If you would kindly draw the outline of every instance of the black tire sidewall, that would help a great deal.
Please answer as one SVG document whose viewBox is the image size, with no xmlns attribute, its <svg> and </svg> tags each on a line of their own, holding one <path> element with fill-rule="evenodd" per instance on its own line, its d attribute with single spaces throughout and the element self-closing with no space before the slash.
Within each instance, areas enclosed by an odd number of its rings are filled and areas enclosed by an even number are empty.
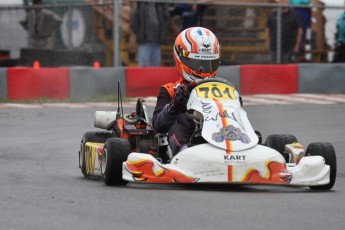
<svg viewBox="0 0 345 230">
<path fill-rule="evenodd" d="M 321 156 L 325 159 L 325 163 L 330 166 L 330 181 L 329 183 L 325 185 L 315 186 L 310 186 L 311 189 L 318 190 L 329 190 L 334 186 L 336 178 L 337 168 L 337 164 L 335 151 L 333 145 L 329 143 L 325 142 L 316 142 L 308 145 L 306 152 L 306 156 Z"/>
<path fill-rule="evenodd" d="M 266 140 L 265 145 L 276 150 L 280 153 L 283 154 L 285 150 L 285 146 L 286 144 L 290 144 L 296 142 L 298 142 L 297 138 L 293 135 L 289 134 L 272 134 L 268 136 Z"/>
<path fill-rule="evenodd" d="M 107 154 L 106 157 L 107 157 L 106 166 L 104 174 L 102 174 L 103 179 L 106 185 L 124 185 L 128 182 L 122 179 L 122 166 L 123 162 L 127 161 L 128 156 L 131 151 L 131 147 L 129 141 L 125 139 L 117 138 L 111 138 L 106 141 L 103 152 L 103 154 Z"/>
</svg>

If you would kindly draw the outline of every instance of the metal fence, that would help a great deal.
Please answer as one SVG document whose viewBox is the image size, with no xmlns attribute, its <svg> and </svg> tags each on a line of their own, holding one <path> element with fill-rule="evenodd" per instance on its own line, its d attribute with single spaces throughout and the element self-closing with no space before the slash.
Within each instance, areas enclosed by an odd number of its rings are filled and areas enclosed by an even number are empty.
<svg viewBox="0 0 345 230">
<path fill-rule="evenodd" d="M 135 36 L 129 28 L 132 12 L 137 1 L 133 0 L 81 0 L 79 1 L 64 1 L 61 5 L 58 0 L 50 4 L 44 4 L 44 8 L 51 10 L 61 17 L 62 22 L 56 29 L 48 28 L 52 30 L 52 46 L 49 48 L 31 47 L 29 41 L 28 30 L 23 29 L 22 22 L 30 12 L 34 10 L 32 6 L 26 4 L 11 6 L 0 5 L 0 66 L 31 66 L 35 60 L 39 60 L 42 66 L 92 66 L 95 61 L 100 62 L 102 66 L 135 66 L 137 62 Z M 279 16 L 283 5 L 278 4 L 271 0 L 265 0 L 252 2 L 248 1 L 185 1 L 161 0 L 156 2 L 164 2 L 169 9 L 178 3 L 205 4 L 201 25 L 211 29 L 217 36 L 220 41 L 222 49 L 222 65 L 269 63 L 269 54 L 268 49 L 265 45 L 265 26 L 269 13 L 273 10 L 277 10 Z M 305 47 L 305 53 L 304 58 L 296 61 L 303 62 L 332 62 L 335 44 L 336 22 L 338 17 L 344 10 L 344 6 L 326 6 L 319 1 L 313 0 L 309 5 L 299 5 L 299 7 L 311 9 L 312 15 L 312 23 Z M 172 45 L 176 34 L 170 29 L 170 33 L 161 47 L 162 53 L 162 66 L 173 66 Z M 181 23 L 181 18 L 175 16 L 173 21 L 178 27 Z M 278 54 L 275 63 L 280 63 L 280 58 Z M 281 52 L 281 47 L 278 41 L 278 49 L 277 53 Z M 278 22 L 277 27 L 278 32 L 282 29 Z"/>
</svg>

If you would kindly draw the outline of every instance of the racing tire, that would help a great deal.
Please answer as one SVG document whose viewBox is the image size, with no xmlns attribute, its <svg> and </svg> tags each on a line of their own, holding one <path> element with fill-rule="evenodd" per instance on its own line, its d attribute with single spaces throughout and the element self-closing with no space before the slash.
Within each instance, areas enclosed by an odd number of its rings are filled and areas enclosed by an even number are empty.
<svg viewBox="0 0 345 230">
<path fill-rule="evenodd" d="M 325 160 L 326 165 L 330 165 L 330 181 L 328 184 L 324 185 L 314 186 L 310 186 L 311 189 L 316 190 L 329 190 L 334 186 L 336 178 L 337 168 L 336 154 L 333 145 L 329 143 L 323 142 L 315 142 L 317 143 L 312 143 L 308 145 L 306 152 L 306 157 L 311 156 L 322 156 Z"/>
<path fill-rule="evenodd" d="M 111 138 L 112 137 L 112 133 L 108 132 L 86 132 L 83 136 L 81 142 L 81 144 L 79 154 L 79 167 L 84 177 L 87 177 L 88 175 L 86 171 L 85 151 L 85 146 L 86 142 L 92 142 L 101 143 L 105 143 L 107 139 Z"/>
<path fill-rule="evenodd" d="M 289 160 L 289 156 L 285 154 L 284 155 L 285 149 L 285 145 L 290 144 L 296 142 L 298 142 L 297 138 L 293 135 L 289 134 L 270 134 L 266 139 L 265 145 L 276 150 L 283 155 L 287 163 Z"/>
<path fill-rule="evenodd" d="M 131 151 L 131 147 L 129 141 L 125 139 L 117 138 L 111 138 L 106 141 L 103 149 L 101 169 L 103 180 L 106 185 L 124 185 L 128 182 L 122 179 L 122 165 L 126 160 Z"/>
</svg>

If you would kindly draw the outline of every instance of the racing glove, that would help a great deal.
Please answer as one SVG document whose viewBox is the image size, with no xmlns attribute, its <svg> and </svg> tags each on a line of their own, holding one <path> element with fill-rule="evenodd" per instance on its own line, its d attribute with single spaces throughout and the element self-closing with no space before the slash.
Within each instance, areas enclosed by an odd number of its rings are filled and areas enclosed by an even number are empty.
<svg viewBox="0 0 345 230">
<path fill-rule="evenodd" d="M 177 109 L 174 105 L 174 101 L 172 100 L 167 106 L 167 110 L 168 114 L 172 116 L 176 116 L 178 114 L 178 110 Z"/>
<path fill-rule="evenodd" d="M 176 91 L 173 99 L 168 106 L 168 113 L 171 115 L 175 115 L 178 113 L 185 113 L 187 109 L 186 107 L 190 94 L 187 90 L 186 86 L 184 85 L 180 85 L 177 89 Z"/>
</svg>

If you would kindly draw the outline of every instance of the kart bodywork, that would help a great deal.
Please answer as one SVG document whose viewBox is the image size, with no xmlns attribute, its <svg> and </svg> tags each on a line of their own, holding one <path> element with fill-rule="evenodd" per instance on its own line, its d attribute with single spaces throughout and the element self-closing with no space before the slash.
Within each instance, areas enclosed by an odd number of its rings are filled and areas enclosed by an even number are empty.
<svg viewBox="0 0 345 230">
<path fill-rule="evenodd" d="M 268 136 L 265 144 L 261 143 L 261 135 L 252 126 L 242 105 L 241 97 L 233 85 L 223 79 L 209 79 L 187 86 L 191 92 L 187 107 L 193 114 L 185 114 L 189 119 L 193 119 L 196 125 L 196 129 L 191 138 L 189 147 L 183 150 L 173 157 L 168 154 L 168 144 L 165 135 L 154 133 L 152 129 L 148 118 L 143 100 L 139 98 L 136 113 L 144 116 L 142 129 L 130 129 L 124 127 L 123 122 L 130 120 L 119 117 L 119 113 L 111 113 L 106 119 L 96 115 L 96 119 L 105 124 L 95 126 L 108 129 L 115 125 L 121 127 L 118 136 L 114 130 L 110 138 L 103 143 L 89 142 L 84 142 L 85 154 L 80 154 L 86 159 L 86 175 L 93 175 L 98 167 L 107 185 L 108 184 L 123 184 L 129 181 L 151 183 L 223 183 L 246 184 L 265 184 L 303 186 L 309 186 L 314 189 L 331 189 L 335 183 L 336 171 L 336 158 L 333 146 L 329 143 L 311 143 L 306 151 L 293 135 L 272 135 Z M 143 152 L 138 147 L 138 142 L 130 141 L 132 135 L 143 135 L 144 132 L 147 137 L 146 148 Z M 111 148 L 111 139 L 117 139 L 112 141 L 115 147 Z"/>
<path fill-rule="evenodd" d="M 330 180 L 330 166 L 326 165 L 324 159 L 320 156 L 314 156 L 301 159 L 298 165 L 286 165 L 284 158 L 274 150 L 264 146 L 258 145 L 250 149 L 239 152 L 231 152 L 221 151 L 217 148 L 208 144 L 203 144 L 186 149 L 173 158 L 170 164 L 162 164 L 150 155 L 139 153 L 132 153 L 128 156 L 128 160 L 123 164 L 123 179 L 130 181 L 143 181 L 153 183 L 193 183 L 197 182 L 208 183 L 230 183 L 263 184 L 305 185 L 308 186 L 329 184 Z"/>
</svg>

